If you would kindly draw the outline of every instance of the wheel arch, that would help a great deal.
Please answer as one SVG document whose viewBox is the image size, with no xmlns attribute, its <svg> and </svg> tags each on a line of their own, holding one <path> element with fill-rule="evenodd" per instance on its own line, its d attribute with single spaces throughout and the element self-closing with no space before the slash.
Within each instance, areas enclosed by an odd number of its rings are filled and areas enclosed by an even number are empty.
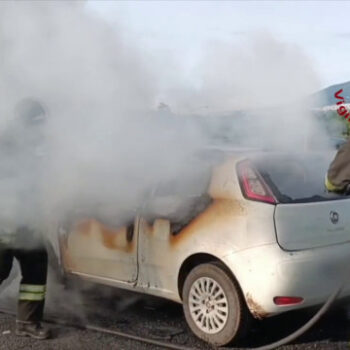
<svg viewBox="0 0 350 350">
<path fill-rule="evenodd" d="M 178 292 L 182 301 L 182 292 L 185 280 L 188 275 L 193 268 L 201 264 L 206 263 L 215 262 L 221 265 L 224 269 L 229 275 L 236 283 L 239 288 L 239 292 L 243 295 L 241 286 L 240 286 L 239 282 L 233 273 L 229 268 L 222 260 L 215 256 L 211 254 L 205 253 L 197 253 L 191 255 L 184 260 L 180 268 L 178 275 L 178 282 L 177 280 L 178 288 Z M 245 300 L 244 296 L 243 298 L 244 302 Z"/>
</svg>

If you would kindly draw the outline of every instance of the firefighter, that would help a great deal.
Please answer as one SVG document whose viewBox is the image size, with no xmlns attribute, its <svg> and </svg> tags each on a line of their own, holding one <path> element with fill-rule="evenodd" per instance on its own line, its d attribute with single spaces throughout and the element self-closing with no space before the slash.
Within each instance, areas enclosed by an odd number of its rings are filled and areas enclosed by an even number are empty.
<svg viewBox="0 0 350 350">
<path fill-rule="evenodd" d="M 345 144 L 340 147 L 334 159 L 331 163 L 326 175 L 325 184 L 328 191 L 337 192 L 345 194 L 350 194 L 350 138 Z"/>
<path fill-rule="evenodd" d="M 0 197 L 3 198 L 0 209 L 0 283 L 8 277 L 12 268 L 14 259 L 18 260 L 22 276 L 19 291 L 16 327 L 16 334 L 20 336 L 29 336 L 36 339 L 46 339 L 50 337 L 50 330 L 41 325 L 45 299 L 48 258 L 43 238 L 39 232 L 41 225 L 37 223 L 42 217 L 41 193 L 42 181 L 41 176 L 44 164 L 44 158 L 43 148 L 44 144 L 43 129 L 46 118 L 45 110 L 39 102 L 27 98 L 17 105 L 14 122 L 4 135 L 0 135 Z"/>
</svg>

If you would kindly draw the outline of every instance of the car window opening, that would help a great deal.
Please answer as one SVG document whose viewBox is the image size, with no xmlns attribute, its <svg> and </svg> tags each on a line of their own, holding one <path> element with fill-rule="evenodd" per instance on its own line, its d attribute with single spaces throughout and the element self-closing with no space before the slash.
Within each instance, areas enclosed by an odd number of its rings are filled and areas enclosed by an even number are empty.
<svg viewBox="0 0 350 350">
<path fill-rule="evenodd" d="M 324 183 L 324 176 L 325 175 L 331 160 L 330 155 L 306 155 L 278 155 L 254 159 L 253 162 L 266 183 L 276 197 L 279 203 L 298 203 L 324 201 L 346 199 L 347 197 L 341 194 L 331 193 L 326 190 Z"/>
</svg>

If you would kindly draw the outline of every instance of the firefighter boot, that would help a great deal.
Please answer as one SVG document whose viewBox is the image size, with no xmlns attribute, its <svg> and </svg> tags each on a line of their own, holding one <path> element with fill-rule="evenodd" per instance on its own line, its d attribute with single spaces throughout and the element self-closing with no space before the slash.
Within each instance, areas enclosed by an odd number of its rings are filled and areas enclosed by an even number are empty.
<svg viewBox="0 0 350 350">
<path fill-rule="evenodd" d="M 36 322 L 26 322 L 16 320 L 16 335 L 21 336 L 28 336 L 32 338 L 42 340 L 50 338 L 51 336 L 50 330 L 47 328 L 42 326 L 40 322 L 34 323 Z"/>
</svg>

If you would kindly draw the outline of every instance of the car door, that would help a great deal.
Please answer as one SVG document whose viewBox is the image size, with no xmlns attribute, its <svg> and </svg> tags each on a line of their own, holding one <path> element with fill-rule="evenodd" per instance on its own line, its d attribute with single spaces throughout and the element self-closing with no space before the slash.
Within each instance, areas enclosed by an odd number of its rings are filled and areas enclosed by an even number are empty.
<svg viewBox="0 0 350 350">
<path fill-rule="evenodd" d="M 139 285 L 163 289 L 173 281 L 174 271 L 169 268 L 170 261 L 174 260 L 174 252 L 170 243 L 172 235 L 173 237 L 201 212 L 206 208 L 210 201 L 207 191 L 210 179 L 209 174 L 200 174 L 202 176 L 178 178 L 160 182 L 154 188 L 140 212 L 139 231 L 139 268 L 138 281 Z"/>
<path fill-rule="evenodd" d="M 115 214 L 116 220 L 108 220 L 93 216 L 77 215 L 66 224 L 60 227 L 59 236 L 61 259 L 65 270 L 72 273 L 89 275 L 99 278 L 106 278 L 120 281 L 131 282 L 136 281 L 137 277 L 137 251 L 138 229 L 138 218 L 135 211 L 120 215 L 119 220 Z"/>
</svg>

